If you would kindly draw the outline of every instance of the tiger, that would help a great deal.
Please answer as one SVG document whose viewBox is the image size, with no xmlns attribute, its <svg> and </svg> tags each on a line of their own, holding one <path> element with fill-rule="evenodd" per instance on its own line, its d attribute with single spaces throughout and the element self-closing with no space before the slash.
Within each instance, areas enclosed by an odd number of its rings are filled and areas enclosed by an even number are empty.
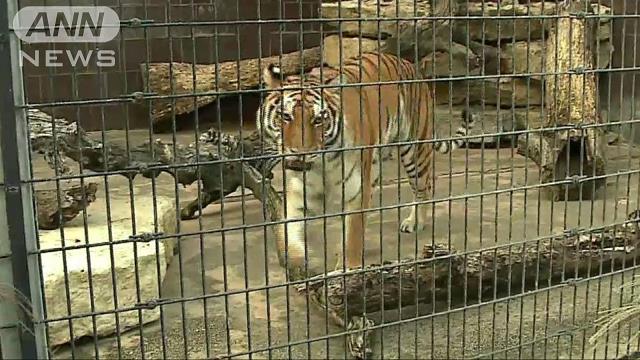
<svg viewBox="0 0 640 360">
<path fill-rule="evenodd" d="M 305 259 L 304 214 L 315 215 L 323 212 L 325 204 L 343 203 L 346 220 L 344 263 L 339 260 L 335 268 L 345 266 L 350 269 L 361 266 L 366 216 L 363 210 L 368 208 L 372 197 L 374 160 L 379 154 L 380 145 L 398 143 L 399 156 L 412 189 L 415 202 L 424 202 L 430 198 L 432 186 L 433 149 L 445 154 L 465 145 L 467 133 L 473 125 L 474 117 L 465 109 L 462 114 L 463 125 L 456 130 L 456 137 L 448 141 L 414 142 L 418 140 L 430 140 L 432 136 L 433 95 L 431 87 L 421 79 L 413 64 L 406 60 L 387 53 L 367 52 L 360 56 L 345 60 L 340 70 L 324 65 L 305 74 L 284 76 L 280 67 L 274 64 L 266 65 L 262 71 L 262 83 L 267 92 L 257 111 L 256 126 L 266 141 L 274 143 L 283 164 L 285 202 L 283 209 L 285 219 L 277 231 L 280 237 L 277 242 L 279 253 L 284 254 L 284 237 L 287 239 L 288 267 L 302 267 Z M 417 204 L 400 224 L 401 233 L 410 233 L 423 230 L 428 216 L 426 204 Z"/>
</svg>

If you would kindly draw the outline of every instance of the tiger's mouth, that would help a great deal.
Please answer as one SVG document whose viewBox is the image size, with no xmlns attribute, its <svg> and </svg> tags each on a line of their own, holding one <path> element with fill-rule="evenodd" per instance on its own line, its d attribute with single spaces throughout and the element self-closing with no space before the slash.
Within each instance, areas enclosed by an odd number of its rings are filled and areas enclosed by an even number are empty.
<svg viewBox="0 0 640 360">
<path fill-rule="evenodd" d="M 284 164 L 285 169 L 301 172 L 310 170 L 312 166 L 312 164 L 301 159 L 297 158 L 295 159 L 285 159 Z"/>
</svg>

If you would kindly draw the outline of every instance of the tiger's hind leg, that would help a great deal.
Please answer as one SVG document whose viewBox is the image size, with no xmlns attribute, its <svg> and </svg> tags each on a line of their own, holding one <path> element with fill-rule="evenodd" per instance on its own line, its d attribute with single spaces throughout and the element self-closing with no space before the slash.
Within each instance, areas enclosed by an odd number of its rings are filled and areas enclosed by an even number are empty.
<svg viewBox="0 0 640 360">
<path fill-rule="evenodd" d="M 431 182 L 432 163 L 433 159 L 431 145 L 422 143 L 420 144 L 407 145 L 400 147 L 400 157 L 402 162 L 414 195 L 414 202 L 423 202 L 431 198 L 432 185 Z M 423 230 L 427 222 L 428 212 L 428 204 L 419 204 L 413 206 L 409 215 L 402 222 L 400 226 L 400 231 L 404 233 L 411 233 Z"/>
</svg>

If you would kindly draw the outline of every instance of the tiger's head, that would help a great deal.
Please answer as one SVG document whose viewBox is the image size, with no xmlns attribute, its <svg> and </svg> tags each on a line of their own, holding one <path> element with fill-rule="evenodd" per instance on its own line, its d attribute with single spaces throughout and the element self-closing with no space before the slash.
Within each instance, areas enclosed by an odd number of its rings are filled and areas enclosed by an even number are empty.
<svg viewBox="0 0 640 360">
<path fill-rule="evenodd" d="M 289 170 L 300 171 L 310 170 L 314 164 L 322 155 L 316 151 L 326 149 L 335 142 L 338 124 L 335 104 L 335 100 L 328 95 L 328 91 L 316 87 L 321 83 L 312 77 L 291 76 L 284 79 L 280 68 L 272 64 L 263 69 L 263 82 L 267 90 L 273 90 L 265 98 L 258 111 L 257 126 L 263 130 L 266 137 L 277 144 L 280 154 L 284 155 L 284 167 Z"/>
</svg>

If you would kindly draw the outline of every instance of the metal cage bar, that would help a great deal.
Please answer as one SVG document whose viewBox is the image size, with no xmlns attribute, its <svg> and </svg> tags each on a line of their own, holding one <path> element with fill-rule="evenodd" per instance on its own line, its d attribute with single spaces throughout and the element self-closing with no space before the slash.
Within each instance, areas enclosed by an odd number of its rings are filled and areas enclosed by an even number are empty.
<svg viewBox="0 0 640 360">
<path fill-rule="evenodd" d="M 3 251 L 3 293 L 4 302 L 0 303 L 3 320 L 2 357 L 48 358 L 44 324 L 40 321 L 44 318 L 42 299 L 39 255 L 31 253 L 37 249 L 32 188 L 28 182 L 31 176 L 29 163 L 31 159 L 29 148 L 29 141 L 25 111 L 17 108 L 25 103 L 22 79 L 19 61 L 20 42 L 9 34 L 9 22 L 17 12 L 17 2 L 9 0 L 0 2 L 0 47 L 0 62 L 9 72 L 2 77 L 2 119 L 0 123 L 0 135 L 2 142 L 0 178 L 2 179 L 3 195 L 0 203 L 5 218 L 0 240 Z M 28 303 L 20 305 L 24 300 Z M 13 291 L 20 295 L 13 295 Z"/>
<path fill-rule="evenodd" d="M 118 1 L 110 6 L 120 15 L 119 36 L 113 42 L 73 46 L 49 44 L 51 49 L 115 50 L 117 66 L 107 70 L 99 66 L 46 68 L 19 65 L 22 44 L 10 22 L 19 7 L 16 1 L 8 0 L 0 8 L 0 61 L 12 72 L 2 77 L 1 176 L 5 197 L 0 200 L 0 229 L 0 281 L 21 291 L 33 305 L 33 319 L 22 320 L 13 302 L 0 303 L 0 358 L 91 357 L 170 358 L 229 357 L 348 358 L 353 346 L 372 340 L 381 357 L 448 358 L 598 356 L 620 356 L 637 352 L 640 342 L 620 345 L 638 329 L 618 326 L 597 350 L 588 348 L 593 314 L 619 306 L 638 294 L 635 288 L 614 292 L 637 275 L 637 261 L 604 258 L 605 248 L 590 248 L 579 254 L 600 260 L 589 264 L 584 278 L 567 254 L 545 259 L 540 249 L 572 239 L 594 239 L 609 231 L 637 226 L 638 217 L 623 218 L 638 208 L 640 172 L 636 145 L 610 136 L 637 127 L 638 14 L 638 4 L 592 1 L 589 6 L 608 5 L 612 13 L 553 13 L 545 8 L 571 2 L 473 0 L 482 11 L 473 12 L 468 1 L 447 0 L 450 11 L 466 4 L 468 10 L 425 16 L 417 9 L 422 0 L 364 1 L 336 0 L 336 16 L 327 16 L 316 8 L 326 1 L 290 0 Z M 560 41 L 547 35 L 562 22 L 586 19 L 615 30 L 595 44 L 595 62 L 591 68 L 546 61 Z M 37 191 L 54 186 L 57 206 L 70 201 L 64 190 L 69 183 L 82 185 L 98 183 L 99 192 L 71 221 L 58 212 L 57 244 L 42 246 Z M 45 153 L 45 165 L 33 148 L 30 130 L 35 113 L 44 113 L 51 123 L 53 153 L 71 146 L 61 139 L 68 124 L 91 129 L 74 139 L 76 147 L 88 143 L 94 148 L 79 151 L 79 163 Z M 582 122 L 568 125 L 549 112 L 559 99 L 546 99 L 545 81 L 582 76 L 582 97 L 567 107 L 581 110 Z M 585 134 L 603 133 L 611 162 L 603 173 L 587 166 L 585 142 L 560 139 L 562 133 Z M 536 142 L 541 149 L 546 135 L 567 146 L 557 150 L 564 162 L 551 169 L 538 169 L 529 151 Z M 601 109 L 610 112 L 603 122 L 584 123 L 586 77 L 596 77 Z M 414 40 L 388 52 L 408 61 L 399 79 L 386 79 L 384 73 L 392 67 L 378 51 L 400 35 Z M 62 258 L 60 289 L 47 288 L 41 259 Z M 357 277 L 375 279 L 354 296 L 328 291 Z M 246 168 L 258 169 L 264 163 L 277 164 L 269 179 L 252 188 Z M 152 63 L 166 63 L 168 83 L 163 91 L 151 85 Z M 414 233 L 403 235 L 400 230 L 408 210 L 424 217 L 424 231 L 414 217 Z M 292 154 L 305 161 L 314 157 L 319 171 L 287 169 Z M 462 108 L 479 121 L 461 137 L 456 129 Z M 268 201 L 258 204 L 253 197 L 269 193 L 282 201 L 282 213 L 275 217 Z M 420 118 L 429 116 L 423 134 L 402 122 Z M 424 87 L 432 98 L 423 109 L 412 93 Z M 430 246 L 449 253 L 425 259 L 419 247 Z M 396 283 L 395 306 L 385 307 L 385 292 Z M 304 51 L 319 48 L 315 66 L 306 66 Z M 585 199 L 597 182 L 604 182 L 602 198 Z M 157 104 L 167 104 L 164 128 L 156 120 Z M 272 242 L 274 229 L 283 229 L 283 252 Z M 336 112 L 334 124 L 317 123 L 317 115 Z M 444 26 L 426 36 L 419 27 L 428 22 Z M 424 279 L 417 275 L 421 268 L 448 275 Z M 193 170 L 191 185 L 180 188 L 179 176 Z M 563 200 L 545 200 L 543 193 L 558 188 Z M 366 309 L 361 317 L 347 318 L 351 305 Z M 324 285 L 322 293 L 296 291 L 316 283 Z M 326 146 L 329 125 L 335 126 L 335 146 Z M 602 50 L 607 42 L 623 60 L 614 60 Z M 459 259 L 481 259 L 480 263 L 454 268 Z M 277 130 L 269 129 L 268 115 L 282 118 Z M 370 324 L 368 306 L 384 308 Z M 282 69 L 272 78 L 264 72 L 270 63 Z M 54 291 L 60 303 L 61 312 L 48 306 Z M 237 133 L 237 149 L 225 142 L 229 133 Z M 517 273 L 513 264 L 521 260 L 533 265 Z M 370 59 L 361 57 L 369 46 L 379 53 Z M 283 125 L 297 120 L 303 125 L 292 130 Z M 60 168 L 71 161 L 75 169 L 66 174 Z M 570 61 L 586 62 L 569 49 Z M 568 200 L 571 187 L 577 188 L 577 200 Z M 475 278 L 473 266 L 482 266 L 483 275 Z M 117 151 L 124 165 L 112 167 Z M 336 70 L 346 77 L 326 80 Z M 601 66 L 602 55 L 610 57 L 608 67 Z M 254 134 L 265 148 L 255 150 Z M 259 84 L 242 85 L 252 75 Z M 345 275 L 349 262 L 360 264 Z M 359 164 L 376 156 L 367 169 Z M 539 181 L 550 170 L 552 181 Z M 299 113 L 284 115 L 301 104 Z M 446 143 L 450 151 L 434 151 Z M 625 239 L 624 249 L 637 247 Z M 399 290 L 414 287 L 414 294 Z M 461 149 L 450 149 L 459 140 Z"/>
</svg>

